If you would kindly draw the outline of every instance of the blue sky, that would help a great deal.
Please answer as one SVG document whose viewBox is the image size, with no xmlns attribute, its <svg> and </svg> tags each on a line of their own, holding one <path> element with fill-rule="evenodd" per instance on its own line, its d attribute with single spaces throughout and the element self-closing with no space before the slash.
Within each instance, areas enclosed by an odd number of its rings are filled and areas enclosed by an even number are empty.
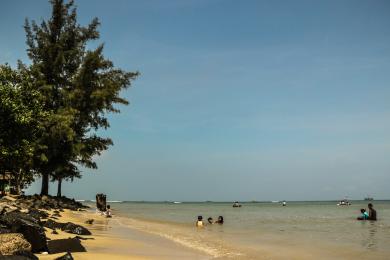
<svg viewBox="0 0 390 260">
<path fill-rule="evenodd" d="M 138 70 L 142 74 L 123 95 L 131 101 L 130 107 L 121 107 L 122 114 L 111 116 L 111 128 L 103 134 L 111 136 L 115 144 L 98 159 L 99 170 L 84 170 L 84 178 L 64 186 L 64 194 L 90 200 L 98 192 L 106 192 L 111 199 L 138 200 L 306 200 L 350 198 L 360 199 L 369 194 L 377 198 L 390 198 L 390 85 L 390 3 L 386 1 L 228 1 L 209 0 L 145 1 L 77 1 L 80 23 L 85 24 L 96 16 L 101 20 L 101 42 L 105 42 L 105 54 L 117 66 L 131 71 Z M 0 62 L 15 65 L 17 58 L 27 62 L 23 24 L 25 17 L 38 20 L 49 17 L 50 7 L 47 1 L 1 1 L 0 16 Z M 39 191 L 39 183 L 33 185 L 27 192 Z"/>
</svg>

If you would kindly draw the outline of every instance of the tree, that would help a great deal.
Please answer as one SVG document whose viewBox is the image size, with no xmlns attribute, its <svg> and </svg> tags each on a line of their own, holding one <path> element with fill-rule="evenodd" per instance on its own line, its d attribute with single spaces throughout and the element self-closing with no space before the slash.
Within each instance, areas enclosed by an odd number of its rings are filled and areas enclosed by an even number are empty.
<svg viewBox="0 0 390 260">
<path fill-rule="evenodd" d="M 52 8 L 52 14 L 49 20 L 43 21 L 38 25 L 35 21 L 29 22 L 26 18 L 25 27 L 28 49 L 28 55 L 32 63 L 30 70 L 36 81 L 43 83 L 37 85 L 37 89 L 45 98 L 43 102 L 44 108 L 49 114 L 45 122 L 46 132 L 39 140 L 47 161 L 41 161 L 39 167 L 42 177 L 41 195 L 48 194 L 49 176 L 62 182 L 62 178 L 67 178 L 66 172 L 73 176 L 74 171 L 64 171 L 65 167 L 81 165 L 91 168 L 98 167 L 92 158 L 113 144 L 111 139 L 98 136 L 97 130 L 101 128 L 109 128 L 109 123 L 106 114 L 112 112 L 116 113 L 121 112 L 113 106 L 117 103 L 127 105 L 127 101 L 119 96 L 121 90 L 126 89 L 137 76 L 139 72 L 127 72 L 114 67 L 113 62 L 103 57 L 103 44 L 92 50 L 87 50 L 87 43 L 99 38 L 98 26 L 100 21 L 96 18 L 87 26 L 82 26 L 77 23 L 77 13 L 73 1 L 51 0 Z"/>
<path fill-rule="evenodd" d="M 17 70 L 13 70 L 9 65 L 0 65 L 0 163 L 4 176 L 6 171 L 12 175 L 15 188 L 14 192 L 19 193 L 21 188 L 33 181 L 34 166 L 33 162 L 38 160 L 36 157 L 39 146 L 35 140 L 43 131 L 41 121 L 46 115 L 41 104 L 41 97 L 39 92 L 35 90 L 33 86 L 34 82 L 27 71 L 21 67 Z"/>
</svg>

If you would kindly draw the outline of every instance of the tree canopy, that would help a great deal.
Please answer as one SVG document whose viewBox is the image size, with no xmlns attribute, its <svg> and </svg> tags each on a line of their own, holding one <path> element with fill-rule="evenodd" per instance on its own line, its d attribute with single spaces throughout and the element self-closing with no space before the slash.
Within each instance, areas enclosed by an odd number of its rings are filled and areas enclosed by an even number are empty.
<svg viewBox="0 0 390 260">
<path fill-rule="evenodd" d="M 110 125 L 107 117 L 107 113 L 117 113 L 121 111 L 114 105 L 119 104 L 127 105 L 128 101 L 120 96 L 121 91 L 129 87 L 132 81 L 138 76 L 138 72 L 129 72 L 115 67 L 113 63 L 103 55 L 103 43 L 93 50 L 86 47 L 89 42 L 99 39 L 99 21 L 96 17 L 86 26 L 81 26 L 77 21 L 77 10 L 73 1 L 51 0 L 52 10 L 51 17 L 39 23 L 26 19 L 24 28 L 26 33 L 27 53 L 32 65 L 20 65 L 18 70 L 14 71 L 8 66 L 2 66 L 1 77 L 2 83 L 0 91 L 1 103 L 1 110 L 15 112 L 7 115 L 14 118 L 13 122 L 4 117 L 10 124 L 0 128 L 0 140 L 14 140 L 19 144 L 18 156 L 2 148 L 1 152 L 7 155 L 8 160 L 16 160 L 20 155 L 23 159 L 21 165 L 14 163 L 3 164 L 7 170 L 23 168 L 29 166 L 32 171 L 42 177 L 41 195 L 48 194 L 49 179 L 59 181 L 59 196 L 61 196 L 61 183 L 63 178 L 72 180 L 81 176 L 80 166 L 91 168 L 98 168 L 93 158 L 113 144 L 111 138 L 99 136 L 97 129 L 107 129 Z M 24 132 L 20 136 L 16 133 L 7 133 L 20 126 L 27 127 L 35 134 Z M 35 108 L 30 104 L 24 104 L 23 97 L 34 100 Z M 45 115 L 34 117 L 33 121 L 28 121 L 34 114 Z M 31 143 L 22 143 L 27 139 L 35 140 Z M 25 140 L 23 134 L 30 134 Z M 15 83 L 15 77 L 21 81 Z M 36 129 L 30 127 L 32 123 Z M 25 87 L 17 87 L 18 84 Z"/>
</svg>

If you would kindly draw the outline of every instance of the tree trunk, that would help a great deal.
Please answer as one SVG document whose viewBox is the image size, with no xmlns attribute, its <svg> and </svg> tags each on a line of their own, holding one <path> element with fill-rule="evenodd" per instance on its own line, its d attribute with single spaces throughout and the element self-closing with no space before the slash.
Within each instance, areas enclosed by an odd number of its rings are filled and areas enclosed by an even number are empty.
<svg viewBox="0 0 390 260">
<path fill-rule="evenodd" d="M 49 187 L 49 174 L 47 173 L 43 173 L 42 176 L 42 181 L 41 192 L 41 196 L 46 195 L 48 195 Z"/>
<path fill-rule="evenodd" d="M 14 191 L 15 195 L 20 195 L 21 177 L 22 173 L 22 169 L 19 169 L 19 173 L 16 173 L 15 176 Z"/>
<path fill-rule="evenodd" d="M 59 177 L 58 182 L 57 197 L 61 197 L 62 196 L 61 192 L 62 184 L 62 178 L 60 178 Z"/>
</svg>

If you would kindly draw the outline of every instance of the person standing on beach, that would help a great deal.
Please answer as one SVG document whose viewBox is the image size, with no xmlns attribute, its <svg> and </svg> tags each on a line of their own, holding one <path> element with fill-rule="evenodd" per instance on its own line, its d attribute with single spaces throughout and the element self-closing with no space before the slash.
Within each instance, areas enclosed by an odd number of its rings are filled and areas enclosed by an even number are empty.
<svg viewBox="0 0 390 260">
<path fill-rule="evenodd" d="M 376 221 L 377 219 L 377 213 L 375 209 L 374 210 L 373 205 L 374 204 L 370 203 L 368 205 L 369 212 L 369 216 L 368 219 L 371 220 L 372 220 Z"/>
</svg>

